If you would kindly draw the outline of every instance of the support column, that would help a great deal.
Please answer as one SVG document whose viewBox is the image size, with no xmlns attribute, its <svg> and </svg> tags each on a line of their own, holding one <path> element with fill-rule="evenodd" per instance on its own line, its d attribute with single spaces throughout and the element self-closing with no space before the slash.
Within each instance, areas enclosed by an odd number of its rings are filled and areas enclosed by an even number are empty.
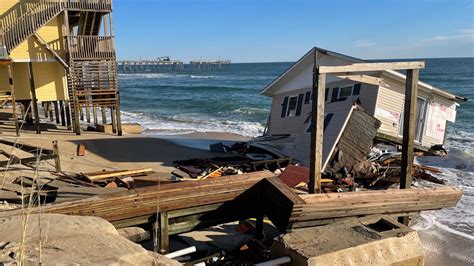
<svg viewBox="0 0 474 266">
<path fill-rule="evenodd" d="M 94 127 L 97 127 L 98 124 L 98 120 L 97 107 L 93 106 L 92 112 L 93 110 L 93 115 Z"/>
<path fill-rule="evenodd" d="M 65 107 L 66 117 L 66 121 L 67 129 L 70 130 L 72 129 L 71 116 L 70 108 L 70 104 L 69 101 L 65 101 Z"/>
<path fill-rule="evenodd" d="M 419 69 L 408 69 L 406 77 L 406 86 L 404 106 L 402 151 L 401 161 L 400 189 L 411 189 L 414 157 L 414 145 L 416 121 L 415 122 L 416 112 L 417 94 L 419 74 Z M 399 217 L 399 221 L 408 226 L 409 216 Z"/>
<path fill-rule="evenodd" d="M 13 77 L 13 72 L 11 64 L 11 62 L 9 62 L 9 63 L 7 66 L 9 78 L 9 81 L 10 91 L 12 99 L 12 114 L 15 126 L 16 136 L 20 136 L 19 135 L 20 130 L 19 125 L 16 110 L 16 100 L 14 84 Z"/>
<path fill-rule="evenodd" d="M 66 126 L 65 115 L 64 105 L 64 101 L 60 100 L 62 101 L 59 101 L 59 105 L 61 118 L 61 124 L 62 126 Z"/>
<path fill-rule="evenodd" d="M 53 101 L 54 108 L 55 114 L 56 124 L 60 124 L 59 111 L 58 103 L 57 101 Z"/>
<path fill-rule="evenodd" d="M 34 116 L 36 131 L 37 135 L 41 133 L 40 128 L 39 114 L 37 102 L 36 91 L 36 87 L 34 79 L 34 75 L 33 66 L 32 62 L 29 62 L 28 65 L 29 75 L 30 87 L 32 99 L 32 109 Z"/>
<path fill-rule="evenodd" d="M 116 128 L 116 124 L 115 109 L 116 108 L 112 107 L 110 109 L 111 116 L 112 130 L 112 132 L 115 134 L 117 132 Z"/>
<path fill-rule="evenodd" d="M 91 121 L 90 116 L 90 108 L 88 105 L 85 109 L 86 117 L 86 121 L 89 125 Z"/>
<path fill-rule="evenodd" d="M 101 107 L 102 121 L 102 123 L 104 126 L 107 125 L 106 110 L 106 108 L 105 107 Z"/>
<path fill-rule="evenodd" d="M 52 123 L 54 120 L 53 113 L 53 109 L 52 102 L 47 102 L 49 114 L 49 118 Z"/>
<path fill-rule="evenodd" d="M 315 51 L 314 57 L 313 78 L 312 101 L 312 111 L 311 126 L 312 124 L 311 137 L 310 176 L 308 185 L 309 193 L 313 194 L 316 193 L 321 193 L 321 175 L 323 170 L 322 167 L 323 148 L 324 120 L 325 94 L 325 90 L 326 74 L 320 74 L 317 64 L 317 52 Z"/>
<path fill-rule="evenodd" d="M 117 99 L 118 97 L 116 108 L 115 107 L 117 122 L 117 132 L 118 136 L 122 136 L 122 127 L 121 122 L 120 105 L 120 97 L 118 92 L 117 94 Z"/>
</svg>

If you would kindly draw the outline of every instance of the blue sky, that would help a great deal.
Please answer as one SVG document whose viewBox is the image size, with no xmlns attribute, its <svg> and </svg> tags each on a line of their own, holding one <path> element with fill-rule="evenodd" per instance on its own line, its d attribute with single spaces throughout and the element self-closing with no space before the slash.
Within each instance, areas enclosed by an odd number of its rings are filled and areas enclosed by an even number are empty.
<svg viewBox="0 0 474 266">
<path fill-rule="evenodd" d="M 185 61 L 196 59 L 230 59 L 234 62 L 262 62 L 295 61 L 313 46 L 319 47 L 365 59 L 455 57 L 474 56 L 474 0 L 346 0 L 320 1 L 298 0 L 114 0 L 114 25 L 119 59 L 155 58 L 161 56 L 167 56 Z"/>
</svg>

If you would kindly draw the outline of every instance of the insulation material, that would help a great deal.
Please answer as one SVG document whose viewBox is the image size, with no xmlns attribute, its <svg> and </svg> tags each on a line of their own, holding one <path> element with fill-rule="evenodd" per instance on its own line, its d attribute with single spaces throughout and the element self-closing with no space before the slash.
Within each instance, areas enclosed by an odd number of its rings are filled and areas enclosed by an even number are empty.
<svg viewBox="0 0 474 266">
<path fill-rule="evenodd" d="M 446 122 L 449 115 L 452 120 L 452 111 L 450 111 L 448 116 L 448 109 L 452 109 L 438 103 L 433 103 L 428 107 L 427 122 L 425 135 L 429 136 L 439 140 L 443 140 L 445 135 L 446 127 Z M 454 116 L 455 118 L 455 113 Z"/>
<path fill-rule="evenodd" d="M 398 124 L 400 120 L 400 113 L 398 112 L 393 112 L 386 110 L 382 108 L 377 107 L 375 111 L 375 116 L 382 117 L 390 120 Z"/>
</svg>

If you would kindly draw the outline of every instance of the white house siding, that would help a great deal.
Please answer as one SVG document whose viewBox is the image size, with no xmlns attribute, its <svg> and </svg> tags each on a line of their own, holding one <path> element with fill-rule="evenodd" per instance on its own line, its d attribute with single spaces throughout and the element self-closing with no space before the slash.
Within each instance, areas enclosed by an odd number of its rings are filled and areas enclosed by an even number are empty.
<svg viewBox="0 0 474 266">
<path fill-rule="evenodd" d="M 384 80 L 387 84 L 387 86 L 379 86 L 376 105 L 375 117 L 381 121 L 383 126 L 378 130 L 382 133 L 395 137 L 399 137 L 400 129 L 400 123 L 403 118 L 403 114 L 405 93 L 405 87 L 404 83 L 391 79 L 384 75 Z M 452 106 L 455 102 L 440 96 L 432 94 L 426 89 L 420 86 L 418 87 L 418 97 L 420 97 L 428 100 L 428 106 L 433 103 L 439 103 L 448 106 Z M 445 138 L 434 138 L 426 135 L 426 120 L 425 123 L 425 129 L 422 135 L 422 145 L 428 147 L 438 144 L 443 144 Z"/>
</svg>

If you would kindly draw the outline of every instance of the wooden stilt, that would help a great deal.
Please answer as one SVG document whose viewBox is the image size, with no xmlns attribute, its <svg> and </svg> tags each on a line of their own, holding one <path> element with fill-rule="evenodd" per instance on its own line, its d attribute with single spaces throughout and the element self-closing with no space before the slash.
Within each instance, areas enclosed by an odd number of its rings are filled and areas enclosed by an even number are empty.
<svg viewBox="0 0 474 266">
<path fill-rule="evenodd" d="M 28 65 L 29 74 L 30 88 L 32 99 L 32 109 L 34 116 L 36 131 L 37 134 L 41 134 L 40 127 L 39 113 L 38 109 L 36 93 L 36 87 L 34 77 L 33 65 L 32 62 L 29 62 Z"/>
<path fill-rule="evenodd" d="M 117 134 L 120 136 L 122 136 L 122 128 L 121 121 L 120 106 L 120 102 L 119 95 L 117 92 L 117 96 L 118 100 L 117 104 L 115 108 L 117 121 Z"/>
<path fill-rule="evenodd" d="M 62 126 L 66 126 L 65 115 L 64 105 L 64 101 L 60 100 L 62 101 L 59 101 L 59 105 L 61 118 L 61 124 Z"/>
<path fill-rule="evenodd" d="M 50 121 L 52 122 L 54 121 L 53 106 L 52 102 L 47 102 L 48 106 L 49 116 Z"/>
<path fill-rule="evenodd" d="M 115 135 L 116 131 L 117 133 L 116 124 L 115 109 L 116 108 L 112 107 L 110 109 L 111 116 L 112 130 Z"/>
<path fill-rule="evenodd" d="M 408 69 L 407 71 L 405 99 L 404 105 L 403 130 L 401 163 L 400 189 L 411 189 L 414 158 L 414 149 L 415 129 L 416 123 L 415 123 L 417 96 L 419 73 L 419 69 Z M 407 215 L 398 220 L 408 226 L 409 218 Z"/>
<path fill-rule="evenodd" d="M 53 103 L 55 115 L 56 124 L 60 124 L 59 109 L 58 102 L 56 101 L 51 102 Z"/>
<path fill-rule="evenodd" d="M 107 124 L 106 112 L 106 108 L 105 107 L 101 107 L 102 120 L 102 124 L 105 125 Z"/>
<path fill-rule="evenodd" d="M 65 101 L 65 107 L 66 117 L 66 121 L 67 129 L 70 130 L 72 129 L 71 118 L 70 106 L 69 101 Z"/>
<path fill-rule="evenodd" d="M 48 115 L 48 107 L 49 107 L 46 102 L 42 102 L 41 105 L 42 105 L 45 118 L 46 118 L 50 117 Z"/>
<path fill-rule="evenodd" d="M 25 104 L 23 102 L 20 104 L 21 116 L 21 120 L 25 121 L 23 120 L 25 120 L 26 110 Z"/>
<path fill-rule="evenodd" d="M 11 64 L 11 61 L 7 66 L 9 78 L 9 82 L 10 90 L 12 101 L 12 114 L 15 126 L 16 136 L 19 136 L 20 129 L 19 126 L 18 119 L 16 111 L 16 100 L 14 84 L 13 76 L 13 72 Z"/>
<path fill-rule="evenodd" d="M 93 106 L 92 109 L 93 112 L 93 116 L 94 126 L 97 127 L 98 123 L 99 125 L 98 120 L 97 107 Z"/>
<path fill-rule="evenodd" d="M 80 116 L 80 120 L 83 121 L 84 121 L 84 111 L 82 107 L 80 107 L 79 110 Z"/>
<path fill-rule="evenodd" d="M 89 125 L 91 123 L 90 114 L 90 108 L 88 105 L 85 109 L 86 117 L 86 121 Z"/>
<path fill-rule="evenodd" d="M 312 119 L 311 125 L 313 125 L 311 132 L 311 144 L 310 173 L 310 177 L 308 185 L 309 193 L 313 194 L 321 192 L 321 176 L 323 169 L 322 161 L 323 151 L 324 116 L 325 98 L 325 88 L 326 74 L 320 74 L 317 64 L 317 52 L 316 50 L 314 56 L 313 79 L 313 86 L 312 93 L 313 97 L 312 106 Z"/>
</svg>

